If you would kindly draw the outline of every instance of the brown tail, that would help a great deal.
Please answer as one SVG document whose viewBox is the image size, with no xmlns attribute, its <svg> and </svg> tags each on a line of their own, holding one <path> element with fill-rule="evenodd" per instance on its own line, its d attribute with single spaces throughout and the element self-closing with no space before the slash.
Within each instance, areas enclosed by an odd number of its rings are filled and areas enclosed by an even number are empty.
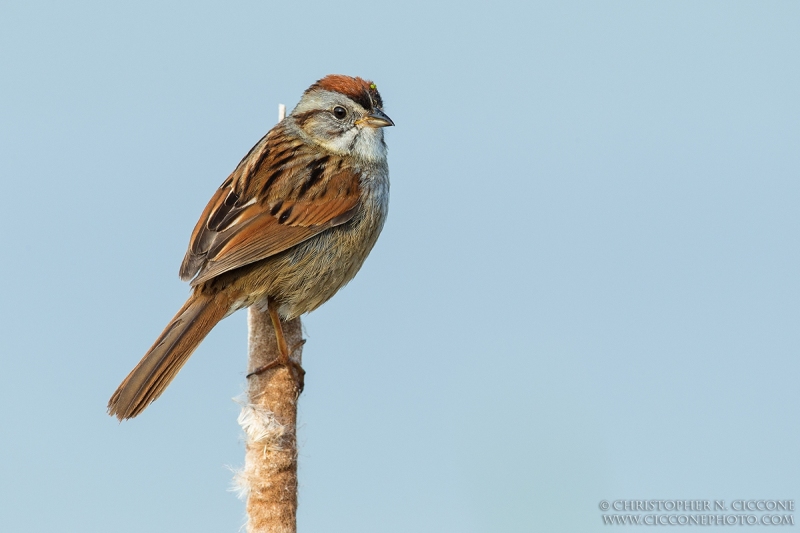
<svg viewBox="0 0 800 533">
<path fill-rule="evenodd" d="M 108 405 L 108 413 L 121 420 L 135 417 L 157 398 L 174 378 L 193 352 L 209 332 L 230 310 L 230 301 L 224 293 L 208 296 L 195 293 L 187 301 L 142 359 L 123 381 L 111 398 Z"/>
</svg>

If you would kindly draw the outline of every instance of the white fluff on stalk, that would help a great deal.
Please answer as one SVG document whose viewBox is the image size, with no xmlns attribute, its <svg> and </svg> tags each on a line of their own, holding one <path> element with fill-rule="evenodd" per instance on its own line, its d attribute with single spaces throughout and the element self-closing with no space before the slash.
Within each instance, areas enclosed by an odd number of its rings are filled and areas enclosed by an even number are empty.
<svg viewBox="0 0 800 533">
<path fill-rule="evenodd" d="M 245 395 L 243 395 L 233 399 L 243 407 L 237 420 L 244 432 L 247 443 L 258 443 L 263 445 L 265 451 L 269 449 L 278 450 L 282 448 L 282 440 L 286 433 L 286 427 L 278 422 L 272 412 L 264 408 L 247 403 Z M 239 499 L 244 500 L 248 497 L 250 490 L 250 473 L 244 468 L 238 469 L 230 468 L 234 475 L 230 491 L 235 493 Z"/>
</svg>

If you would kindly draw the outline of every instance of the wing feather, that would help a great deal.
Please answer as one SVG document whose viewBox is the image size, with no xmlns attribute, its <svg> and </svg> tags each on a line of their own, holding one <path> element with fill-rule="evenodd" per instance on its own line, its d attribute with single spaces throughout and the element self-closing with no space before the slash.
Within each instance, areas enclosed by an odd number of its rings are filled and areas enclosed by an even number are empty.
<svg viewBox="0 0 800 533">
<path fill-rule="evenodd" d="M 289 134 L 279 125 L 255 146 L 212 197 L 196 225 L 180 271 L 181 279 L 188 280 L 195 276 L 193 286 L 226 272 L 280 253 L 332 227 L 345 223 L 353 217 L 360 199 L 360 183 L 357 173 L 342 169 L 343 165 L 339 157 L 331 154 L 319 154 L 319 150 L 297 142 L 297 138 Z"/>
</svg>

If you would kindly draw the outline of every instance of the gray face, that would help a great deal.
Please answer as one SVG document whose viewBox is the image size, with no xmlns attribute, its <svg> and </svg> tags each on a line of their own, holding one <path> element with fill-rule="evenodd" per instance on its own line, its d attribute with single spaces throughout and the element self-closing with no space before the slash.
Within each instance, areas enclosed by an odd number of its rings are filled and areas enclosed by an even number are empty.
<svg viewBox="0 0 800 533">
<path fill-rule="evenodd" d="M 360 159 L 375 162 L 384 160 L 386 156 L 386 148 L 383 138 L 382 128 L 372 126 L 362 120 L 369 114 L 369 111 L 343 94 L 329 91 L 314 91 L 303 96 L 299 104 L 291 113 L 300 129 L 313 141 L 330 151 L 342 155 L 350 155 Z"/>
</svg>

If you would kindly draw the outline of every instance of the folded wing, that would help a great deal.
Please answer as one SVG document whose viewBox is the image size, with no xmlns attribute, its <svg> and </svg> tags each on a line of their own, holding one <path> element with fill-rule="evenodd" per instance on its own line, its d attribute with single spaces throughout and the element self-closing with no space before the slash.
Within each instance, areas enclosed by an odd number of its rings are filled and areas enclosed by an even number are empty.
<svg viewBox="0 0 800 533">
<path fill-rule="evenodd" d="M 187 252 L 180 269 L 180 278 L 187 280 L 196 276 L 191 285 L 196 285 L 223 273 L 269 257 L 286 250 L 324 231 L 348 221 L 353 217 L 360 198 L 360 186 L 358 175 L 345 168 L 341 159 L 330 154 L 320 156 L 318 150 L 309 150 L 307 146 L 283 135 L 279 125 L 257 144 L 211 198 L 193 232 Z"/>
</svg>

